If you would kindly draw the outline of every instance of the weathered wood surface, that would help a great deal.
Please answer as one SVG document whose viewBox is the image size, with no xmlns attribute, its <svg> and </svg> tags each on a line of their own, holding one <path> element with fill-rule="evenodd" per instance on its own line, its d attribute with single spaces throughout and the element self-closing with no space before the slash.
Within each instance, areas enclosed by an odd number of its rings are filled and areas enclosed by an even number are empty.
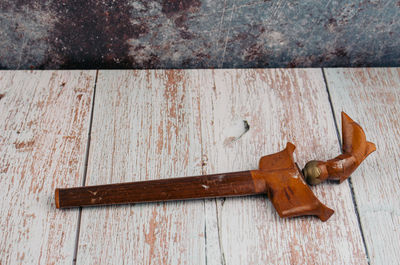
<svg viewBox="0 0 400 265">
<path fill-rule="evenodd" d="M 348 182 L 341 184 L 326 183 L 312 188 L 320 200 L 337 212 L 325 224 L 312 217 L 281 219 L 265 196 L 87 208 L 83 209 L 80 229 L 78 223 L 79 210 L 55 210 L 54 187 L 80 186 L 83 182 L 85 157 L 96 73 L 92 71 L 52 71 L 48 72 L 0 72 L 0 264 L 72 264 L 76 243 L 78 264 L 367 264 L 367 259 Z M 289 140 L 296 144 L 295 158 L 301 168 L 310 159 L 330 159 L 340 152 L 333 119 L 321 69 L 289 70 L 265 70 L 111 71 L 100 71 L 97 86 L 86 185 L 178 177 L 255 169 L 261 156 L 281 150 Z M 365 129 L 367 139 L 377 143 L 377 151 L 367 158 L 351 178 L 358 210 L 371 264 L 397 264 L 399 259 L 400 226 L 398 197 L 400 164 L 398 160 L 399 148 L 400 69 L 326 69 L 325 73 L 337 121 L 340 129 L 340 111 L 344 110 Z M 250 130 L 241 129 L 243 119 L 249 123 Z M 80 232 L 78 243 L 76 237 L 78 228 Z"/>
<path fill-rule="evenodd" d="M 85 157 L 95 75 L 95 71 L 54 71 L 14 72 L 2 71 L 0 77 L 0 264 L 68 264 L 72 263 L 76 239 L 76 232 L 78 220 L 78 210 L 59 211 L 55 209 L 53 193 L 56 186 L 73 185 L 81 185 L 84 169 Z"/>
<path fill-rule="evenodd" d="M 400 140 L 400 69 L 378 68 L 380 69 L 324 69 L 337 121 L 340 116 L 340 111 L 345 110 L 351 117 L 359 122 L 365 130 L 368 139 L 377 144 L 377 151 L 365 160 L 362 167 L 352 174 L 351 179 L 360 216 L 361 225 L 363 230 L 371 264 L 398 264 L 400 259 L 400 202 L 399 198 L 400 182 L 400 165 L 399 158 L 400 148 L 399 144 Z"/>
<path fill-rule="evenodd" d="M 218 70 L 207 73 L 214 82 L 213 87 L 202 86 L 201 109 L 202 146 L 205 161 L 204 172 L 209 173 L 258 168 L 258 160 L 261 156 L 282 150 L 288 140 L 296 144 L 295 159 L 301 168 L 308 161 L 314 159 L 328 159 L 338 155 L 339 149 L 334 124 L 321 70 L 317 69 L 299 70 L 278 70 Z M 265 196 L 242 198 L 217 199 L 216 204 L 212 201 L 207 201 L 206 207 L 207 225 L 207 250 L 213 248 L 214 252 L 207 252 L 208 264 L 367 264 L 366 257 L 348 185 L 339 185 L 328 183 L 312 188 L 320 200 L 337 212 L 325 224 L 313 217 L 281 219 Z M 239 139 L 234 142 L 228 137 L 231 123 L 237 120 L 246 120 L 251 129 Z"/>
<path fill-rule="evenodd" d="M 200 86 L 212 87 L 212 80 L 202 71 L 100 71 L 97 84 L 87 178 L 86 184 L 91 185 L 179 177 L 202 174 L 202 156 L 199 100 Z M 205 264 L 206 251 L 204 223 L 206 219 L 203 200 L 87 208 L 83 209 L 77 260 L 77 264 Z"/>
<path fill-rule="evenodd" d="M 162 71 L 100 71 L 97 85 L 87 179 L 87 185 L 177 177 L 252 169 L 256 169 L 260 156 L 282 150 L 288 140 L 297 144 L 296 156 L 301 167 L 310 159 L 329 159 L 340 153 L 334 123 L 321 70 L 307 70 L 226 70 Z M 78 264 L 257 264 L 311 264 L 320 263 L 363 264 L 367 262 L 349 187 L 327 183 L 313 189 L 317 196 L 337 212 L 326 224 L 314 217 L 281 220 L 265 196 L 197 201 L 163 203 L 89 208 L 83 209 L 77 260 Z M 247 120 L 251 130 L 238 139 L 232 136 L 232 126 L 238 120 Z"/>
</svg>

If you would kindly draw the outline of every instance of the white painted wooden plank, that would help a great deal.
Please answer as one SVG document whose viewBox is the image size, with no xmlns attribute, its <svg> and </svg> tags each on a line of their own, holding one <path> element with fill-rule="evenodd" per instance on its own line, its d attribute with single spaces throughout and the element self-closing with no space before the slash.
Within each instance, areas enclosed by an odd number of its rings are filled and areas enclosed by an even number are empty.
<svg viewBox="0 0 400 265">
<path fill-rule="evenodd" d="M 201 148 L 199 108 L 199 93 L 202 86 L 211 87 L 211 81 L 199 71 L 100 71 L 97 84 L 93 123 L 86 185 L 178 177 L 201 174 Z M 83 209 L 77 264 L 205 264 L 205 228 L 204 200 L 195 201 L 159 203 L 89 208 Z"/>
<path fill-rule="evenodd" d="M 209 72 L 209 78 L 215 80 L 214 86 L 203 86 L 201 100 L 201 116 L 202 142 L 205 164 L 204 171 L 209 174 L 213 173 L 251 169 L 256 169 L 261 156 L 282 150 L 288 141 L 292 141 L 297 147 L 295 154 L 301 168 L 310 159 L 329 159 L 339 154 L 339 148 L 333 119 L 321 70 L 317 69 L 299 70 L 217 70 Z M 346 183 L 341 185 L 327 183 L 312 188 L 320 200 L 335 210 L 335 214 L 325 223 L 311 217 L 281 219 L 265 196 L 218 199 L 216 214 L 212 214 L 213 209 L 212 202 L 206 201 L 207 260 L 209 264 L 366 264 L 367 262 L 349 187 Z M 247 120 L 251 129 L 239 139 L 233 142 L 229 138 L 231 125 L 238 120 Z M 207 250 L 219 248 L 221 253 Z M 217 243 L 214 234 L 218 232 Z"/>
<path fill-rule="evenodd" d="M 56 210 L 54 203 L 54 190 L 56 186 L 81 185 L 83 174 L 93 90 L 95 79 L 95 71 L 0 71 L 0 213 L 0 264 L 59 264 L 72 263 L 76 238 L 78 210 Z"/>
<path fill-rule="evenodd" d="M 362 69 L 325 69 L 328 86 L 331 96 L 337 121 L 341 120 L 339 115 L 342 110 L 347 113 L 364 128 L 368 140 L 374 142 L 378 150 L 365 160 L 360 168 L 354 172 L 351 178 L 363 230 L 371 264 L 398 264 L 400 259 L 400 202 L 399 198 L 400 182 L 400 165 L 399 158 L 400 148 L 399 144 L 400 140 L 400 68 L 366 68 Z"/>
</svg>

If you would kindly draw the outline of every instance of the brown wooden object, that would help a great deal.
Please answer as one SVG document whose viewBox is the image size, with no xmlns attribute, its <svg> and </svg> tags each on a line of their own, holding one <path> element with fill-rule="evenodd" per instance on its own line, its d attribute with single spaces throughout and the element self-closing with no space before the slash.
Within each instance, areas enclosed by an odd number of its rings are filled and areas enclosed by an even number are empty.
<svg viewBox="0 0 400 265">
<path fill-rule="evenodd" d="M 120 204 L 206 198 L 238 196 L 261 194 L 267 194 L 281 217 L 290 217 L 308 215 L 318 216 L 320 220 L 327 221 L 334 211 L 323 204 L 318 200 L 306 183 L 305 179 L 315 185 L 319 180 L 328 178 L 344 180 L 349 176 L 368 154 L 375 150 L 375 146 L 365 140 L 365 135 L 360 126 L 352 121 L 347 115 L 343 113 L 343 146 L 344 154 L 326 162 L 316 161 L 307 163 L 304 176 L 293 159 L 294 145 L 289 142 L 284 150 L 277 153 L 265 156 L 260 159 L 258 170 L 244 171 L 201 176 L 177 178 L 125 183 L 61 189 L 55 189 L 56 208 L 63 208 L 98 205 Z M 313 178 L 309 176 L 317 176 Z"/>
<path fill-rule="evenodd" d="M 375 144 L 366 141 L 366 137 L 364 132 L 360 125 L 353 121 L 346 113 L 342 112 L 341 114 L 342 120 L 342 140 L 343 144 L 342 147 L 343 153 L 335 158 L 327 161 L 311 161 L 306 164 L 303 170 L 306 180 L 311 185 L 316 185 L 328 179 L 333 180 L 339 180 L 340 183 L 347 179 L 356 169 L 365 158 L 371 153 L 376 150 Z"/>
<path fill-rule="evenodd" d="M 298 167 L 294 162 L 293 157 L 295 146 L 289 142 L 284 150 L 278 153 L 262 157 L 259 163 L 259 170 L 251 171 L 255 187 L 257 192 L 267 193 L 280 217 L 291 217 L 305 215 L 317 215 L 322 221 L 326 221 L 335 212 L 327 207 L 318 200 L 313 193 L 304 180 L 301 172 Z"/>
<path fill-rule="evenodd" d="M 56 207 L 60 208 L 96 205 L 121 204 L 132 203 L 192 199 L 250 195 L 257 193 L 252 181 L 252 176 L 249 170 L 241 172 L 235 172 L 209 175 L 155 180 L 125 183 L 72 188 L 64 189 L 56 189 Z"/>
</svg>

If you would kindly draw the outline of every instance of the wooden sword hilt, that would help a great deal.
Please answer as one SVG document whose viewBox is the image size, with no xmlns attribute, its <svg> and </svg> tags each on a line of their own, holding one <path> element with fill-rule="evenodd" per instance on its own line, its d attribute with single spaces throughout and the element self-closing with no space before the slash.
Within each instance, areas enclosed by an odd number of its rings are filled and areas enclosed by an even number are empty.
<svg viewBox="0 0 400 265">
<path fill-rule="evenodd" d="M 342 120 L 342 149 L 343 153 L 333 159 L 326 161 L 320 161 L 314 160 L 307 163 L 303 169 L 303 173 L 308 184 L 312 185 L 316 185 L 326 180 L 337 180 L 341 183 L 349 177 L 367 156 L 376 150 L 375 144 L 367 141 L 365 134 L 361 126 L 352 120 L 346 113 L 342 112 L 341 114 Z"/>
<path fill-rule="evenodd" d="M 286 148 L 280 152 L 262 157 L 259 163 L 259 169 L 255 170 L 199 176 L 124 183 L 70 188 L 56 188 L 55 193 L 56 208 L 63 208 L 87 206 L 149 202 L 207 198 L 240 196 L 262 194 L 267 194 L 281 218 L 308 215 L 318 216 L 323 221 L 327 221 L 334 211 L 319 201 L 307 184 L 317 184 L 326 179 L 337 179 L 341 181 L 345 180 L 375 148 L 374 144 L 366 142 L 364 133 L 360 126 L 350 119 L 346 114 L 342 112 L 343 148 L 343 154 L 331 160 L 325 162 L 319 161 L 312 161 L 306 164 L 302 172 L 292 158 L 295 147 L 291 142 L 287 143 Z"/>
</svg>

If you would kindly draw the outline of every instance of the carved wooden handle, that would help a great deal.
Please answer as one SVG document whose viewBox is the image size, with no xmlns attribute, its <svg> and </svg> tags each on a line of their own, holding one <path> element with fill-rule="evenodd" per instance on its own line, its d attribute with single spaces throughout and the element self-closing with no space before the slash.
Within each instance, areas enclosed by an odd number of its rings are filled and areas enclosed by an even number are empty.
<svg viewBox="0 0 400 265">
<path fill-rule="evenodd" d="M 343 153 L 335 158 L 327 161 L 311 161 L 306 164 L 303 170 L 304 175 L 308 184 L 312 185 L 316 185 L 328 179 L 333 180 L 339 180 L 340 183 L 347 179 L 356 169 L 365 158 L 371 153 L 376 150 L 375 144 L 366 141 L 366 137 L 364 132 L 360 125 L 353 121 L 346 113 L 342 112 L 341 114 L 342 120 L 342 137 L 343 145 L 342 147 Z"/>
</svg>

